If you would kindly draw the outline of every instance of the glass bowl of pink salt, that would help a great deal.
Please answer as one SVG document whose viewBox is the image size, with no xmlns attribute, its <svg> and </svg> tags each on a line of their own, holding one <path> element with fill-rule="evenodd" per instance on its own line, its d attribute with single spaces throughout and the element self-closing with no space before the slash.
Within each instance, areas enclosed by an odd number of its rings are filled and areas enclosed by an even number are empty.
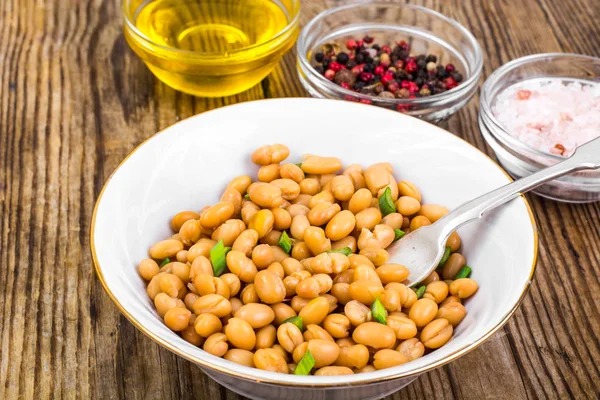
<svg viewBox="0 0 600 400">
<path fill-rule="evenodd" d="M 484 83 L 480 97 L 479 123 L 482 134 L 507 172 L 515 178 L 526 176 L 563 160 L 574 152 L 578 146 L 600 136 L 600 58 L 574 54 L 554 53 L 528 56 L 509 62 L 492 73 Z M 544 197 L 563 202 L 580 203 L 600 201 L 600 170 L 573 173 L 541 186 L 534 191 Z"/>
</svg>

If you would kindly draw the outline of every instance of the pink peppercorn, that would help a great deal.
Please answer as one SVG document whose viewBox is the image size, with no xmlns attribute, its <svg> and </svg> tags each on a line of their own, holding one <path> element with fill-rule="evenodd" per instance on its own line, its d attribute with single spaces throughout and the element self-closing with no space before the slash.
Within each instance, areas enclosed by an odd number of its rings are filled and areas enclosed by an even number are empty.
<svg viewBox="0 0 600 400">
<path fill-rule="evenodd" d="M 364 64 L 361 64 L 357 65 L 351 69 L 351 72 L 357 75 L 361 74 L 363 72 Z"/>
<path fill-rule="evenodd" d="M 403 40 L 398 43 L 398 44 L 401 50 L 405 51 L 409 51 L 410 49 L 410 45 Z"/>
<path fill-rule="evenodd" d="M 358 99 L 356 97 L 348 95 L 345 95 L 344 99 L 347 101 L 358 102 Z"/>
<path fill-rule="evenodd" d="M 404 67 L 404 62 L 402 60 L 398 60 L 394 63 L 394 67 L 398 70 L 403 69 Z"/>
<path fill-rule="evenodd" d="M 346 43 L 346 45 L 347 49 L 352 50 L 356 49 L 357 48 L 357 44 L 356 40 L 352 39 L 349 39 Z"/>
<path fill-rule="evenodd" d="M 381 81 L 384 85 L 388 84 L 389 82 L 394 81 L 394 75 L 390 73 L 386 73 L 386 74 L 382 76 Z"/>
<path fill-rule="evenodd" d="M 340 86 L 341 86 L 345 89 L 349 89 L 350 87 L 350 86 L 347 82 L 343 82 L 343 80 L 340 84 Z"/>
<path fill-rule="evenodd" d="M 333 72 L 337 72 L 341 70 L 342 69 L 342 65 L 340 63 L 336 62 L 332 62 L 330 63 L 329 64 L 329 69 L 335 71 Z"/>
<path fill-rule="evenodd" d="M 410 56 L 408 57 L 407 57 L 405 61 L 407 62 L 405 63 L 415 62 L 416 64 L 416 58 L 411 56 Z"/>
<path fill-rule="evenodd" d="M 368 82 L 373 79 L 373 74 L 368 72 L 362 72 L 360 75 L 360 80 L 364 82 Z"/>
<path fill-rule="evenodd" d="M 419 91 L 419 88 L 417 84 L 413 82 L 409 82 L 409 86 L 408 89 L 411 94 L 413 94 Z"/>
<path fill-rule="evenodd" d="M 445 84 L 447 89 L 449 90 L 457 86 L 459 86 L 458 85 L 455 79 L 451 77 L 447 77 L 444 81 Z"/>
<path fill-rule="evenodd" d="M 329 80 L 333 80 L 335 76 L 335 71 L 329 69 L 325 71 L 324 76 Z"/>
<path fill-rule="evenodd" d="M 398 83 L 394 80 L 394 81 L 389 82 L 387 86 L 387 90 L 394 94 L 398 91 L 400 87 Z"/>
<path fill-rule="evenodd" d="M 401 83 L 401 88 L 406 89 L 408 89 L 410 86 L 410 81 L 406 80 L 403 80 Z"/>
<path fill-rule="evenodd" d="M 372 104 L 372 101 L 367 99 L 362 99 L 361 98 L 360 103 L 367 104 Z"/>
<path fill-rule="evenodd" d="M 418 70 L 418 67 L 415 61 L 408 61 L 405 67 L 405 70 L 410 73 L 415 72 Z"/>
<path fill-rule="evenodd" d="M 375 67 L 374 72 L 375 75 L 379 76 L 383 75 L 383 74 L 385 70 L 383 66 L 379 65 L 380 66 Z"/>
<path fill-rule="evenodd" d="M 359 40 L 357 43 L 357 47 L 361 48 L 362 47 L 364 46 L 364 40 Z"/>
<path fill-rule="evenodd" d="M 381 47 L 381 51 L 385 52 L 383 53 L 391 54 L 391 50 L 390 46 L 385 45 Z"/>
<path fill-rule="evenodd" d="M 447 64 L 445 68 L 446 72 L 450 73 L 454 71 L 455 71 L 455 66 L 452 64 Z"/>
<path fill-rule="evenodd" d="M 397 111 L 402 112 L 407 112 L 408 110 L 408 105 L 404 104 L 398 104 L 396 107 Z"/>
<path fill-rule="evenodd" d="M 415 95 L 411 95 L 407 98 L 411 99 L 415 99 L 417 97 Z"/>
</svg>

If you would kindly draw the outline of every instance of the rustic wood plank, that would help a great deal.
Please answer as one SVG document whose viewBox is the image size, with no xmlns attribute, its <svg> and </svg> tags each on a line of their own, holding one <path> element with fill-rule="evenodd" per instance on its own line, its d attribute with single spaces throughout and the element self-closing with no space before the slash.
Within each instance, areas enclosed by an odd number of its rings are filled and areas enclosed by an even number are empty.
<svg viewBox="0 0 600 400">
<path fill-rule="evenodd" d="M 94 201 L 105 180 L 124 156 L 145 138 L 183 118 L 229 104 L 263 98 L 307 96 L 296 76 L 295 49 L 289 52 L 272 74 L 262 83 L 242 94 L 218 99 L 201 99 L 179 93 L 158 82 L 128 47 L 122 35 L 121 1 L 71 0 L 60 2 L 7 0 L 0 3 L 0 303 L 0 398 L 242 399 L 211 381 L 193 364 L 180 359 L 148 339 L 120 315 L 95 278 L 89 251 L 88 231 Z M 555 397 L 594 398 L 600 390 L 600 226 L 600 204 L 575 206 L 556 203 L 531 196 L 541 234 L 540 263 L 530 294 L 508 325 L 481 347 L 453 363 L 426 374 L 390 398 L 551 398 Z M 538 52 L 567 51 L 600 56 L 600 17 L 594 0 L 556 1 L 479 0 L 457 1 L 424 0 L 415 2 L 431 7 L 459 20 L 475 34 L 485 51 L 484 76 L 513 58 Z M 477 128 L 477 97 L 446 124 L 449 130 L 491 154 Z M 326 6 L 343 3 L 338 0 L 305 0 L 301 20 L 304 24 Z"/>
</svg>

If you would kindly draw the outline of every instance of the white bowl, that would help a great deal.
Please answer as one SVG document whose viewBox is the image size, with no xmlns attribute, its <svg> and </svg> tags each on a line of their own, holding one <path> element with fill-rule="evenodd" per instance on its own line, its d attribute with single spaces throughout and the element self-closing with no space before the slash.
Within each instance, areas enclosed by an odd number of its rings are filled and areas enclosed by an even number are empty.
<svg viewBox="0 0 600 400">
<path fill-rule="evenodd" d="M 452 209 L 467 200 L 510 182 L 505 172 L 489 158 L 471 145 L 438 127 L 412 117 L 367 105 L 318 99 L 280 99 L 245 103 L 205 113 L 178 123 L 153 136 L 133 151 L 121 164 L 107 182 L 98 199 L 92 220 L 91 247 L 98 276 L 108 294 L 123 314 L 139 329 L 157 343 L 200 366 L 204 372 L 228 388 L 251 398 L 272 399 L 362 399 L 382 397 L 408 384 L 420 374 L 456 359 L 479 345 L 501 327 L 516 310 L 528 289 L 535 269 L 538 242 L 535 224 L 528 204 L 522 196 L 477 222 L 460 229 L 464 254 L 473 270 L 473 277 L 479 284 L 479 291 L 466 304 L 468 314 L 449 343 L 424 357 L 403 365 L 375 372 L 345 376 L 299 376 L 279 374 L 245 367 L 211 355 L 185 341 L 165 326 L 146 295 L 144 281 L 138 276 L 136 265 L 145 257 L 150 246 L 170 234 L 169 221 L 179 210 L 196 209 L 217 202 L 227 182 L 237 175 L 256 172 L 258 168 L 250 163 L 249 156 L 254 149 L 264 144 L 285 143 L 292 151 L 289 159 L 295 162 L 304 153 L 337 156 L 346 164 L 357 163 L 364 165 L 385 161 L 393 163 L 396 178 L 412 180 L 421 189 L 425 202 L 442 204 Z"/>
</svg>

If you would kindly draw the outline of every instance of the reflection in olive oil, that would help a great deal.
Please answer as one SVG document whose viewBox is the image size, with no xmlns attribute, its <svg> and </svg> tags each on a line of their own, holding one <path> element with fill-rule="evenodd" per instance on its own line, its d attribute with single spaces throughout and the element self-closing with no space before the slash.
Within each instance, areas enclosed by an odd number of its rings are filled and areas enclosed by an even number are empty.
<svg viewBox="0 0 600 400">
<path fill-rule="evenodd" d="M 154 42 L 166 47 L 210 53 L 217 52 L 229 52 L 265 42 L 272 38 L 288 24 L 288 18 L 284 10 L 271 0 L 221 0 L 213 1 L 191 0 L 158 0 L 143 3 L 137 11 L 135 21 L 136 27 Z"/>
</svg>

